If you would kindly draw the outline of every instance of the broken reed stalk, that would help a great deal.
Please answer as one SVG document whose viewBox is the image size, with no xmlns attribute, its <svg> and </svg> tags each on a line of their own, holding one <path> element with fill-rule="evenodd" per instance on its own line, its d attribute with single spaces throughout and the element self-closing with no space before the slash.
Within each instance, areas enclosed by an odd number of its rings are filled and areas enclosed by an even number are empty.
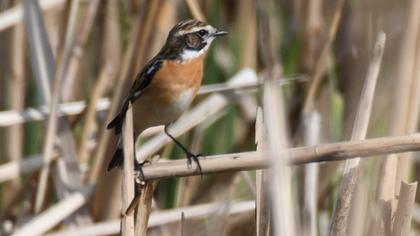
<svg viewBox="0 0 420 236">
<path fill-rule="evenodd" d="M 400 188 L 398 204 L 396 211 L 392 229 L 392 236 L 401 236 L 410 235 L 412 214 L 415 202 L 416 191 L 417 187 L 417 182 L 411 183 L 406 183 L 403 181 Z"/>
<path fill-rule="evenodd" d="M 420 107 L 419 103 L 420 97 L 420 83 L 419 81 L 420 71 L 419 67 L 420 63 L 420 1 L 410 1 L 408 4 L 408 8 L 407 25 L 406 25 L 401 47 L 401 52 L 399 60 L 400 65 L 398 73 L 398 80 L 396 80 L 397 88 L 394 92 L 396 104 L 395 111 L 392 111 L 392 133 L 398 135 L 403 133 L 414 132 L 418 130 Z M 398 164 L 396 168 L 395 192 L 399 192 L 401 180 L 408 180 L 410 177 L 411 156 L 398 156 Z"/>
<path fill-rule="evenodd" d="M 352 132 L 351 140 L 362 140 L 365 138 L 368 128 L 377 79 L 379 74 L 385 43 L 386 35 L 382 32 L 380 32 L 377 37 L 368 71 L 366 77 L 360 100 Z M 347 235 L 348 224 L 353 196 L 358 184 L 361 170 L 361 158 L 353 158 L 355 159 L 350 159 L 345 162 L 337 196 L 336 207 L 334 211 L 332 222 L 330 230 L 330 235 Z"/>
<path fill-rule="evenodd" d="M 314 146 L 285 149 L 289 156 L 289 165 L 299 165 L 316 162 L 335 161 L 341 161 L 357 157 L 368 157 L 392 153 L 400 153 L 405 152 L 420 151 L 420 133 L 410 135 L 369 139 L 316 145 Z M 266 168 L 270 165 L 269 160 L 262 158 L 263 154 L 255 151 L 247 152 L 208 156 L 200 159 L 201 166 L 204 174 L 214 173 L 226 171 L 231 171 L 250 170 Z M 185 159 L 181 158 L 180 160 L 166 161 L 161 161 L 144 166 L 143 170 L 145 175 L 146 180 L 174 177 L 198 175 L 197 166 L 193 163 L 192 168 L 187 167 Z"/>
<path fill-rule="evenodd" d="M 397 61 L 398 65 L 397 77 L 393 81 L 394 86 L 389 89 L 392 95 L 393 101 L 390 111 L 390 120 L 392 120 L 389 126 L 389 135 L 399 135 L 407 133 L 415 132 L 418 122 L 415 117 L 419 109 L 418 103 L 419 89 L 419 82 L 418 76 L 420 72 L 418 71 L 419 67 L 415 65 L 416 57 L 418 61 L 417 65 L 420 65 L 420 59 L 418 55 L 420 55 L 420 32 L 419 28 L 420 12 L 420 1 L 410 1 L 408 4 L 407 21 L 399 49 Z M 391 227 L 391 223 L 395 213 L 396 196 L 400 188 L 401 178 L 405 178 L 410 171 L 407 170 L 409 162 L 403 160 L 410 157 L 410 155 L 391 155 L 382 160 L 376 196 L 376 203 L 381 212 L 389 214 L 376 214 L 378 222 L 372 227 L 380 228 L 385 227 L 385 232 L 389 232 Z M 416 68 L 418 74 L 411 74 L 416 72 Z M 376 228 L 371 231 L 378 231 Z M 416 50 L 416 42 L 418 45 Z"/>
<path fill-rule="evenodd" d="M 420 12 L 420 1 L 411 1 L 407 4 L 408 8 L 406 19 L 407 21 L 403 36 L 398 58 L 397 57 L 398 67 L 397 76 L 394 81 L 395 86 L 391 88 L 394 100 L 390 112 L 392 121 L 390 125 L 390 135 L 398 135 L 411 132 L 417 130 L 418 120 L 419 85 L 418 75 L 420 74 L 417 66 L 420 62 L 419 52 L 420 48 L 420 32 L 419 28 Z M 379 213 L 375 214 L 378 222 L 375 227 L 381 229 L 390 235 L 392 221 L 395 217 L 396 203 L 401 201 L 395 198 L 400 188 L 401 180 L 407 178 L 410 172 L 409 168 L 410 164 L 409 160 L 411 155 L 407 154 L 401 155 L 391 155 L 383 160 L 379 177 L 377 195 L 377 204 L 379 209 Z M 376 228 L 371 231 L 378 231 Z"/>
<path fill-rule="evenodd" d="M 121 224 L 121 235 L 126 236 L 134 236 L 135 234 L 134 230 L 135 230 L 134 220 L 135 218 L 134 214 L 125 214 L 126 210 L 135 196 L 134 163 L 134 157 L 133 116 L 131 103 L 130 103 L 126 113 L 125 118 L 123 125 L 122 139 L 124 156 L 123 171 L 122 195 Z"/>
<path fill-rule="evenodd" d="M 135 225 L 135 235 L 146 235 L 148 226 L 149 218 L 152 211 L 151 207 L 152 203 L 154 187 L 156 185 L 156 181 L 150 181 L 148 182 L 147 182 L 143 185 L 139 186 L 139 192 L 136 194 L 140 194 L 140 196 L 136 212 L 137 215 Z"/>
</svg>

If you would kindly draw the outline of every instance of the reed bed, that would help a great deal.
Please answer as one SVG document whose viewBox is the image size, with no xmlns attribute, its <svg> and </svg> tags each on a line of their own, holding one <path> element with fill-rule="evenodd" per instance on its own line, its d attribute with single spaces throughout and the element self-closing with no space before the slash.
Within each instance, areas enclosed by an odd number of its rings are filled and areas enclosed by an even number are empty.
<svg viewBox="0 0 420 236">
<path fill-rule="evenodd" d="M 236 1 L 206 0 L 123 0 L 119 1 L 79 0 L 5 0 L 0 2 L 0 164 L 0 235 L 256 235 L 260 236 L 277 235 L 420 235 L 420 196 L 417 192 L 417 181 L 420 177 L 418 154 L 420 147 L 419 119 L 420 107 L 420 2 L 415 0 L 401 2 L 389 0 L 347 1 L 246 0 Z M 181 152 L 165 134 L 162 127 L 154 127 L 145 131 L 137 141 L 132 139 L 134 118 L 130 107 L 123 125 L 124 168 L 106 173 L 106 166 L 114 151 L 118 139 L 105 127 L 118 110 L 137 73 L 162 46 L 171 27 L 179 21 L 188 18 L 204 20 L 229 32 L 228 36 L 215 42 L 207 56 L 204 79 L 199 95 L 188 110 L 170 128 L 170 132 L 194 152 L 204 154 L 200 159 L 203 175 L 198 172 L 196 162 L 189 166 Z M 140 162 L 147 160 L 143 168 L 144 180 L 135 176 L 133 158 Z"/>
</svg>

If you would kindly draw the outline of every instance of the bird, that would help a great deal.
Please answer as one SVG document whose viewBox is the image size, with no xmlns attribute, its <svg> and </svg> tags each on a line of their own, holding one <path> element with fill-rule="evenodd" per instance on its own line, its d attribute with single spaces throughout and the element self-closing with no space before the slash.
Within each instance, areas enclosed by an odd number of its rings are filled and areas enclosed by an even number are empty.
<svg viewBox="0 0 420 236">
<path fill-rule="evenodd" d="M 108 164 L 107 171 L 123 166 L 123 161 L 124 155 L 121 135 L 122 127 L 129 104 L 131 103 L 133 112 L 133 127 L 135 140 L 145 130 L 150 127 L 164 125 L 164 131 L 186 155 L 188 167 L 194 161 L 197 165 L 198 170 L 202 175 L 202 170 L 198 158 L 202 154 L 194 154 L 190 151 L 169 133 L 168 128 L 171 124 L 179 118 L 183 112 L 187 110 L 195 97 L 202 83 L 205 57 L 214 39 L 229 34 L 225 31 L 219 30 L 205 22 L 198 20 L 189 19 L 180 22 L 173 27 L 169 32 L 166 41 L 160 51 L 149 61 L 145 65 L 137 75 L 130 90 L 123 101 L 121 108 L 113 120 L 107 125 L 107 129 L 113 129 L 115 134 L 120 137 L 115 151 L 112 158 Z M 139 171 L 143 178 L 142 165 L 145 163 L 139 163 L 134 159 L 136 171 Z"/>
</svg>

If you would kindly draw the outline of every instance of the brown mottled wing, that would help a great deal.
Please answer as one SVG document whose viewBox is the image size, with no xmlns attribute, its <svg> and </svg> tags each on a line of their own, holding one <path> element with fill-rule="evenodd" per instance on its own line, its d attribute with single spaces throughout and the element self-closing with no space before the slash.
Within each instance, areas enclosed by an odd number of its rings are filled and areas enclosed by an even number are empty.
<svg viewBox="0 0 420 236">
<path fill-rule="evenodd" d="M 146 65 L 141 72 L 137 75 L 135 80 L 131 88 L 127 97 L 124 101 L 122 107 L 120 111 L 114 119 L 107 125 L 107 129 L 115 129 L 114 132 L 117 135 L 121 133 L 122 127 L 126 112 L 128 108 L 129 102 L 133 102 L 136 99 L 141 96 L 144 91 L 148 86 L 156 73 L 160 68 L 163 62 L 161 58 L 156 57 L 149 61 Z"/>
</svg>

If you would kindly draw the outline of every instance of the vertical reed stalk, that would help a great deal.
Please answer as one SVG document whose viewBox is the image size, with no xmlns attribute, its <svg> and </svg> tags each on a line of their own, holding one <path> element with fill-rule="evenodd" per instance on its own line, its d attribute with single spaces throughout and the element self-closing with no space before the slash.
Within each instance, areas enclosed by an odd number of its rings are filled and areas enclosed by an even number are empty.
<svg viewBox="0 0 420 236">
<path fill-rule="evenodd" d="M 126 236 L 135 236 L 135 218 L 133 214 L 125 214 L 126 210 L 129 206 L 135 195 L 134 192 L 135 188 L 134 173 L 134 155 L 133 118 L 132 107 L 129 103 L 129 107 L 126 113 L 125 119 L 123 125 L 122 137 L 124 156 L 124 170 L 121 195 L 122 193 L 122 207 L 121 212 L 122 216 L 121 221 L 121 235 Z"/>
</svg>

